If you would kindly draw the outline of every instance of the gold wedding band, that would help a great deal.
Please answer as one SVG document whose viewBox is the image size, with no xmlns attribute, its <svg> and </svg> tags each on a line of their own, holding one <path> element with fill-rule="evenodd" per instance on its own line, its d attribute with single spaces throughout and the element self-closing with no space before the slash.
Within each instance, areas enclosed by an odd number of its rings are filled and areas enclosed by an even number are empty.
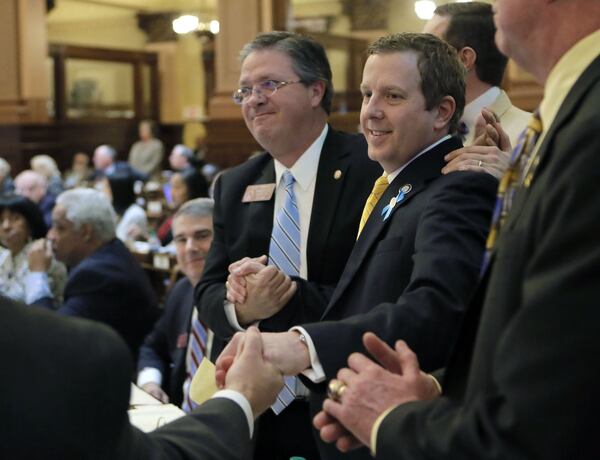
<svg viewBox="0 0 600 460">
<path fill-rule="evenodd" d="M 347 387 L 346 383 L 341 380 L 336 379 L 332 379 L 328 385 L 328 397 L 334 401 L 341 402 L 341 398 L 344 392 L 346 391 Z"/>
<path fill-rule="evenodd" d="M 481 167 L 482 167 L 482 163 L 483 164 L 481 160 L 479 160 L 478 166 Z"/>
</svg>

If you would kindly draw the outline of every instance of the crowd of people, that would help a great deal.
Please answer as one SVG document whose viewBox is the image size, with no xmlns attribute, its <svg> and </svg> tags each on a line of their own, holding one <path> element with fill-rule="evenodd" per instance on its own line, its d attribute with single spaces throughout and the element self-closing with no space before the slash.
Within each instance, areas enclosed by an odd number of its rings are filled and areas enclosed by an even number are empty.
<svg viewBox="0 0 600 460">
<path fill-rule="evenodd" d="M 1 458 L 33 458 L 288 459 L 529 459 L 598 458 L 600 450 L 593 441 L 596 411 L 594 358 L 600 349 L 595 328 L 596 279 L 600 266 L 594 231 L 600 224 L 594 204 L 600 182 L 597 170 L 600 86 L 600 3 L 594 0 L 497 0 L 493 6 L 478 1 L 440 5 L 421 33 L 395 33 L 369 44 L 361 85 L 360 134 L 335 131 L 328 122 L 333 94 L 331 69 L 324 47 L 313 38 L 290 32 L 263 32 L 241 49 L 239 87 L 233 95 L 248 129 L 265 151 L 224 173 L 212 185 L 191 149 L 178 144 L 168 156 L 172 172 L 161 190 L 172 205 L 162 221 L 151 223 L 133 183 L 160 178 L 163 149 L 151 124 L 144 122 L 127 164 L 109 144 L 95 148 L 92 170 L 79 153 L 63 182 L 51 157 L 40 155 L 12 181 L 9 165 L 0 161 L 0 288 L 0 347 L 13 374 L 3 386 L 2 416 L 12 422 L 0 436 Z M 155 232 L 160 244 L 172 246 L 181 275 L 162 304 L 126 243 L 149 238 Z M 145 435 L 130 425 L 126 416 L 129 381 L 159 400 L 181 406 L 188 415 Z M 509 56 L 544 85 L 544 99 L 534 114 L 515 108 L 500 86 Z M 216 394 L 199 406 L 190 396 L 190 383 L 204 358 L 215 362 Z"/>
</svg>

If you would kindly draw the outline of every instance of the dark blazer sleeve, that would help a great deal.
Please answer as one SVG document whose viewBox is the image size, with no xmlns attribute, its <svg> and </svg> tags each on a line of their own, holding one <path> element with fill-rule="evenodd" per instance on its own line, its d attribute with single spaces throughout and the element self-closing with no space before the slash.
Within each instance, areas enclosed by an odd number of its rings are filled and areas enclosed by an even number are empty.
<svg viewBox="0 0 600 460">
<path fill-rule="evenodd" d="M 597 326 L 600 322 L 598 302 L 600 271 L 600 247 L 598 240 L 600 221 L 597 198 L 600 193 L 600 147 L 598 105 L 600 98 L 600 61 L 597 60 L 594 90 L 586 89 L 587 104 L 576 105 L 573 111 L 557 115 L 569 124 L 557 126 L 544 142 L 548 149 L 542 156 L 538 172 L 524 200 L 518 217 L 513 215 L 519 196 L 518 192 L 509 218 L 515 225 L 504 227 L 499 236 L 496 255 L 491 267 L 470 369 L 462 369 L 469 381 L 464 398 L 445 397 L 429 403 L 412 403 L 398 407 L 383 420 L 377 440 L 377 458 L 406 460 L 428 458 L 529 459 L 600 458 L 600 449 L 597 442 L 598 394 L 600 342 Z"/>
<path fill-rule="evenodd" d="M 151 332 L 145 338 L 143 343 L 140 348 L 137 368 L 138 372 L 145 368 L 154 368 L 160 371 L 164 378 L 166 377 L 165 372 L 170 363 L 169 340 L 169 329 L 168 325 L 171 317 L 173 315 L 172 292 L 171 292 L 166 302 L 165 310 L 163 314 L 155 324 Z"/>
<path fill-rule="evenodd" d="M 416 230 L 413 254 L 403 254 L 390 237 L 382 242 L 386 247 L 384 252 L 381 243 L 376 250 L 383 251 L 371 256 L 371 264 L 388 264 L 397 266 L 398 262 L 391 262 L 386 258 L 411 257 L 414 264 L 408 285 L 396 301 L 362 306 L 364 313 L 356 314 L 343 319 L 304 325 L 316 348 L 318 356 L 328 379 L 333 378 L 341 367 L 345 367 L 349 354 L 356 351 L 366 352 L 362 344 L 362 335 L 368 331 L 372 331 L 392 346 L 398 338 L 407 341 L 410 347 L 418 351 L 421 366 L 429 372 L 444 365 L 460 324 L 464 310 L 477 283 L 497 182 L 487 174 L 453 173 L 436 181 L 426 208 L 421 214 Z M 400 218 L 402 209 L 395 214 Z"/>
</svg>

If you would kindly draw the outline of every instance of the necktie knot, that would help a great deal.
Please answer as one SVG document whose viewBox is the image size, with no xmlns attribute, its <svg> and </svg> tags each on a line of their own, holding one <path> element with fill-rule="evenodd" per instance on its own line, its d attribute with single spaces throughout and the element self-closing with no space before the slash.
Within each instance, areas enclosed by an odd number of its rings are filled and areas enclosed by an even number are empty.
<svg viewBox="0 0 600 460">
<path fill-rule="evenodd" d="M 284 171 L 282 177 L 286 190 L 293 186 L 295 179 L 291 172 L 289 170 L 285 170 L 287 171 Z"/>
</svg>

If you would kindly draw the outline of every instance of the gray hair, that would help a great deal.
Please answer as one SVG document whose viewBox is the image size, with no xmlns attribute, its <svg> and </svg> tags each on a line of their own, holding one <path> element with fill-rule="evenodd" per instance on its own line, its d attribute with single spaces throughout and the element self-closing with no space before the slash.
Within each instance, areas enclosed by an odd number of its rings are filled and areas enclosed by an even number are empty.
<svg viewBox="0 0 600 460">
<path fill-rule="evenodd" d="M 173 221 L 182 216 L 199 217 L 212 217 L 213 213 L 214 205 L 214 200 L 210 198 L 197 198 L 188 201 L 184 203 L 174 215 Z"/>
<path fill-rule="evenodd" d="M 6 177 L 10 174 L 11 170 L 11 166 L 10 165 L 5 159 L 0 157 L 0 177 Z"/>
<path fill-rule="evenodd" d="M 333 87 L 331 69 L 324 47 L 315 40 L 309 37 L 290 32 L 274 31 L 260 34 L 252 41 L 244 45 L 240 53 L 240 59 L 242 63 L 251 53 L 266 50 L 273 50 L 281 52 L 290 57 L 293 69 L 303 84 L 308 85 L 318 81 L 325 82 L 325 91 L 320 105 L 328 115 L 331 110 L 331 105 L 334 92 Z"/>
<path fill-rule="evenodd" d="M 179 155 L 186 157 L 188 160 L 193 158 L 194 157 L 194 153 L 192 149 L 182 144 L 178 144 L 173 147 L 172 152 Z"/>
<path fill-rule="evenodd" d="M 31 158 L 30 164 L 33 170 L 43 175 L 48 179 L 56 176 L 60 177 L 60 172 L 56 163 L 54 159 L 48 155 L 42 155 L 36 155 Z"/>
<path fill-rule="evenodd" d="M 84 224 L 91 225 L 97 238 L 103 242 L 106 242 L 115 238 L 116 216 L 114 209 L 108 199 L 102 192 L 92 189 L 85 189 L 82 188 L 66 191 L 60 194 L 55 203 L 64 207 L 66 214 L 66 218 L 73 223 L 77 230 Z"/>
<path fill-rule="evenodd" d="M 111 146 L 106 144 L 98 146 L 95 150 L 99 153 L 109 156 L 114 160 L 116 158 L 117 154 L 116 150 Z"/>
</svg>

